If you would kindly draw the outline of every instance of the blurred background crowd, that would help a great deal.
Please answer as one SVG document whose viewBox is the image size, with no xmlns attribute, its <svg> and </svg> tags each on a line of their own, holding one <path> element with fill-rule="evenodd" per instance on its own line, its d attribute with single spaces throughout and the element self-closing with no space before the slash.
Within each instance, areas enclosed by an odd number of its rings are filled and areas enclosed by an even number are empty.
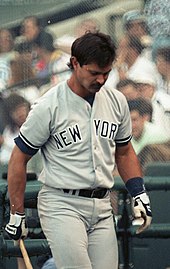
<svg viewBox="0 0 170 269">
<path fill-rule="evenodd" d="M 132 143 L 142 165 L 144 172 L 148 162 L 156 161 L 170 161 L 170 48 L 170 12 L 168 8 L 170 5 L 168 1 L 157 1 L 155 0 L 144 6 L 143 10 L 132 10 L 122 13 L 121 22 L 123 26 L 123 33 L 118 40 L 115 41 L 117 48 L 117 59 L 113 64 L 113 68 L 104 86 L 117 89 L 125 95 L 128 101 L 132 120 L 133 136 Z M 69 62 L 71 45 L 74 40 L 88 31 L 95 32 L 101 30 L 100 21 L 95 16 L 83 19 L 75 26 L 71 35 L 68 28 L 68 33 L 57 38 L 48 28 L 42 26 L 38 17 L 31 14 L 25 17 L 21 23 L 19 35 L 17 35 L 8 28 L 1 28 L 0 31 L 0 165 L 7 165 L 14 144 L 13 139 L 17 134 L 21 125 L 25 119 L 33 102 L 53 86 L 70 76 L 70 71 L 67 64 Z M 41 169 L 41 159 L 38 155 L 29 169 L 37 169 L 33 172 L 39 173 Z M 155 143 L 157 149 L 155 155 Z"/>
</svg>

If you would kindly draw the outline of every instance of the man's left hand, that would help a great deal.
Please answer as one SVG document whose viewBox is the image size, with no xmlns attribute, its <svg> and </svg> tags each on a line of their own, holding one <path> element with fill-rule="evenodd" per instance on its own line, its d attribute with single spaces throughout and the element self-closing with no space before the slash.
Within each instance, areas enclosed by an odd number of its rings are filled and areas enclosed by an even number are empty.
<svg viewBox="0 0 170 269">
<path fill-rule="evenodd" d="M 143 219 L 143 222 L 141 226 L 137 229 L 136 233 L 138 234 L 142 232 L 149 226 L 150 226 L 152 219 L 152 214 L 150 205 L 150 201 L 148 195 L 147 196 L 146 192 L 142 192 L 144 193 L 139 194 L 134 197 L 133 198 L 133 202 L 134 218 L 137 219 Z"/>
</svg>

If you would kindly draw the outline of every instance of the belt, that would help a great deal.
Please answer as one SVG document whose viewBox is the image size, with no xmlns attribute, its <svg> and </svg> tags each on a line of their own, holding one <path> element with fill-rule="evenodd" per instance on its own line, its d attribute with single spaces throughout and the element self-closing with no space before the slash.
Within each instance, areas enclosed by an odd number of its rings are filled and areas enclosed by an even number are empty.
<svg viewBox="0 0 170 269">
<path fill-rule="evenodd" d="M 100 199 L 104 198 L 108 191 L 108 189 L 104 188 L 97 188 L 95 189 L 85 189 L 75 190 L 63 189 L 63 192 L 66 193 L 73 195 L 85 197 L 92 198 L 96 198 Z"/>
</svg>

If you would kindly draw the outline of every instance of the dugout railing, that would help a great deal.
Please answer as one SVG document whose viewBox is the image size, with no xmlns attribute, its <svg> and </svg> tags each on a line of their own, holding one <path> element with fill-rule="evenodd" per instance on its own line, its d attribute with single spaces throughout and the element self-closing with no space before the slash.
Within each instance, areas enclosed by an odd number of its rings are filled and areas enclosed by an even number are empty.
<svg viewBox="0 0 170 269">
<path fill-rule="evenodd" d="M 116 178 L 115 181 L 114 191 L 118 192 L 118 202 L 119 206 L 118 213 L 117 233 L 120 256 L 120 260 L 119 269 L 128 269 L 132 268 L 141 269 L 145 269 L 144 263 L 140 266 L 136 267 L 134 263 L 133 248 L 134 240 L 151 240 L 160 239 L 169 245 L 170 235 L 170 220 L 169 222 L 170 214 L 170 198 L 169 200 L 169 204 L 161 204 L 162 210 L 168 218 L 162 223 L 161 217 L 157 223 L 157 221 L 153 221 L 150 227 L 145 231 L 142 234 L 136 235 L 136 226 L 132 226 L 131 199 L 126 191 L 123 183 L 120 178 Z M 0 225 L 1 229 L 0 234 L 0 269 L 15 269 L 15 267 L 6 267 L 7 261 L 8 258 L 17 257 L 22 257 L 19 247 L 13 245 L 13 241 L 6 237 L 4 230 L 5 223 L 8 221 L 9 215 L 9 202 L 7 188 L 7 181 L 4 179 L 0 179 Z M 25 244 L 30 258 L 37 257 L 50 252 L 46 239 L 39 237 L 39 231 L 40 227 L 34 221 L 29 227 L 35 236 L 32 238 L 25 239 Z M 154 194 L 158 191 L 162 191 L 164 197 L 166 192 L 170 192 L 170 177 L 157 177 L 147 176 L 144 178 L 147 191 Z M 37 204 L 37 194 L 41 187 L 41 183 L 35 179 L 27 182 L 25 194 L 25 208 L 36 208 Z M 153 198 L 151 194 L 151 201 L 153 209 L 153 214 L 158 215 L 157 206 L 152 203 Z M 164 269 L 166 267 L 159 267 L 159 264 L 158 267 L 147 267 L 145 268 Z M 170 257 L 167 257 L 167 261 L 164 261 L 166 265 L 170 264 L 169 259 Z M 32 267 L 36 268 L 38 267 L 34 266 Z M 138 256 L 137 252 L 135 255 Z"/>
<path fill-rule="evenodd" d="M 120 214 L 118 217 L 117 233 L 119 246 L 120 260 L 119 269 L 128 269 L 132 268 L 137 269 L 167 269 L 170 265 L 170 215 L 170 176 L 161 176 L 160 177 L 158 173 L 156 176 L 144 176 L 145 184 L 146 188 L 149 193 L 152 208 L 153 218 L 151 226 L 146 230 L 142 233 L 137 235 L 136 230 L 137 227 L 132 225 L 133 215 L 132 217 L 131 203 L 131 199 L 126 191 L 121 179 L 116 177 L 116 182 L 114 188 L 118 191 L 119 195 L 118 202 L 119 206 L 118 213 Z"/>
</svg>

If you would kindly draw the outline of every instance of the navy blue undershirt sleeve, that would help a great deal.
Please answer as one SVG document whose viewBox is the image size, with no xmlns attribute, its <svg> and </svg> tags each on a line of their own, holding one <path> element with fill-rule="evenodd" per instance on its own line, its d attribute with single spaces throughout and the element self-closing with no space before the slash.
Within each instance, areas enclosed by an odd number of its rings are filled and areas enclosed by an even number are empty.
<svg viewBox="0 0 170 269">
<path fill-rule="evenodd" d="M 35 149 L 34 147 L 34 149 L 32 148 L 23 141 L 20 136 L 19 136 L 14 139 L 14 140 L 16 144 L 23 153 L 33 156 L 34 155 L 38 152 L 39 148 Z"/>
<path fill-rule="evenodd" d="M 122 139 L 116 140 L 115 142 L 117 147 L 126 146 L 129 142 L 129 140 L 130 142 L 132 138 L 131 134 L 129 137 Z"/>
<path fill-rule="evenodd" d="M 120 143 L 116 143 L 116 146 L 119 147 L 125 146 L 128 145 L 129 141 L 128 142 Z"/>
</svg>

